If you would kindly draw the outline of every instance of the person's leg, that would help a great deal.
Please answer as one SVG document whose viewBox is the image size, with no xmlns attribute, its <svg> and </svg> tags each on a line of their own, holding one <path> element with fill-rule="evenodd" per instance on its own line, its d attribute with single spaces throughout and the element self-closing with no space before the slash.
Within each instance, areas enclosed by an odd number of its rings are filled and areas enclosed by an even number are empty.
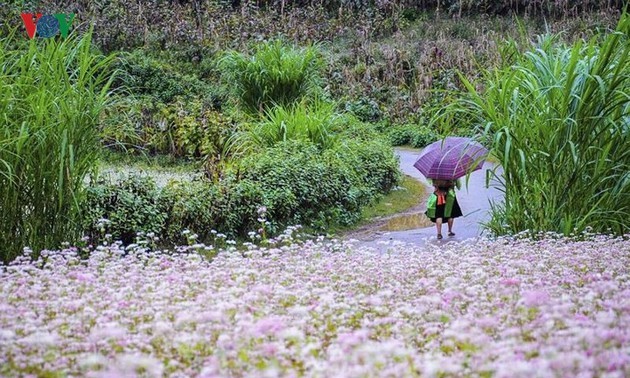
<svg viewBox="0 0 630 378">
<path fill-rule="evenodd" d="M 443 222 L 442 218 L 436 218 L 436 222 L 437 234 L 438 239 L 441 239 L 442 237 L 441 231 Z"/>
<path fill-rule="evenodd" d="M 448 234 L 449 236 L 453 236 L 455 235 L 452 231 L 453 224 L 454 220 L 454 218 L 450 218 L 447 220 L 448 228 Z"/>
</svg>

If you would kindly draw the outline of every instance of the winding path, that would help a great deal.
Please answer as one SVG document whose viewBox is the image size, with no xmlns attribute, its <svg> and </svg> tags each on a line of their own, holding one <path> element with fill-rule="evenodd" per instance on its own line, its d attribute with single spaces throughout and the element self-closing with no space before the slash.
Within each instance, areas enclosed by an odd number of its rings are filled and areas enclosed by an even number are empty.
<svg viewBox="0 0 630 378">
<path fill-rule="evenodd" d="M 443 225 L 442 232 L 445 238 L 441 240 L 436 239 L 436 230 L 435 226 L 398 231 L 375 231 L 358 236 L 352 234 L 353 238 L 358 240 L 360 244 L 373 247 L 386 246 L 394 242 L 399 242 L 418 245 L 435 244 L 441 244 L 455 241 L 474 240 L 482 234 L 483 230 L 481 224 L 489 219 L 490 202 L 502 200 L 502 194 L 496 182 L 491 182 L 489 187 L 486 187 L 486 172 L 494 168 L 494 164 L 486 162 L 481 170 L 473 172 L 467 185 L 462 177 L 462 188 L 457 193 L 457 197 L 463 212 L 465 216 L 455 219 L 453 230 L 457 235 L 453 237 L 448 237 L 446 224 Z M 400 161 L 400 168 L 403 173 L 417 179 L 425 185 L 428 194 L 432 189 L 426 179 L 413 165 L 420 153 L 420 149 L 398 148 L 394 150 Z M 426 205 L 422 204 L 419 212 L 423 213 L 426 209 Z"/>
</svg>

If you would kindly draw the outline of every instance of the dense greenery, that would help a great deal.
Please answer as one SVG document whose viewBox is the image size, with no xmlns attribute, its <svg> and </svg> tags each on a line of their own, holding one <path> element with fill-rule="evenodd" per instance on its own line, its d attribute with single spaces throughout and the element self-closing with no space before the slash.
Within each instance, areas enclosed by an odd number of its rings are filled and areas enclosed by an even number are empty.
<svg viewBox="0 0 630 378">
<path fill-rule="evenodd" d="M 137 50 L 132 53 L 120 54 L 115 66 L 123 73 L 114 82 L 112 86 L 127 90 L 137 96 L 148 96 L 162 103 L 168 103 L 178 99 L 189 100 L 193 98 L 201 98 L 218 108 L 223 100 L 221 90 L 192 73 L 186 73 L 183 69 L 151 55 L 147 51 Z"/>
<path fill-rule="evenodd" d="M 320 87 L 320 72 L 324 66 L 319 49 L 315 45 L 300 49 L 289 46 L 280 40 L 256 44 L 254 53 L 249 57 L 235 51 L 228 52 L 220 61 L 225 77 L 231 85 L 243 109 L 253 114 L 262 113 L 275 106 L 289 106 L 309 95 L 316 95 Z"/>
<path fill-rule="evenodd" d="M 332 37 L 346 26 L 367 27 L 380 34 L 396 32 L 408 22 L 422 18 L 425 14 L 436 13 L 456 18 L 478 15 L 508 15 L 512 13 L 524 16 L 552 19 L 574 18 L 583 14 L 619 10 L 624 4 L 623 0 L 542 1 L 522 0 L 430 0 L 424 1 L 396 0 L 386 1 L 364 0 L 316 0 L 302 1 L 268 0 L 223 0 L 159 1 L 151 2 L 139 1 L 109 0 L 97 3 L 87 0 L 62 1 L 58 0 L 24 1 L 9 0 L 2 3 L 0 20 L 9 20 L 21 11 L 32 11 L 48 9 L 72 11 L 77 13 L 78 20 L 90 22 L 95 27 L 98 43 L 108 51 L 132 48 L 148 44 L 167 49 L 178 44 L 195 45 L 202 41 L 210 41 L 221 48 L 238 45 L 251 39 L 279 34 L 285 34 L 296 40 L 321 40 Z M 190 47 L 190 55 L 198 56 L 199 51 Z"/>
<path fill-rule="evenodd" d="M 421 148 L 439 139 L 439 134 L 429 127 L 422 125 L 423 126 L 412 124 L 402 124 L 404 125 L 393 126 L 388 129 L 388 137 L 391 144 L 396 146 L 407 145 L 418 148 Z"/>
<path fill-rule="evenodd" d="M 207 241 L 214 236 L 213 230 L 236 237 L 261 227 L 259 209 L 265 205 L 269 224 L 263 226 L 269 235 L 282 230 L 289 225 L 300 224 L 314 230 L 323 231 L 332 224 L 348 225 L 359 220 L 362 208 L 381 193 L 389 191 L 399 180 L 398 165 L 390 147 L 378 141 L 357 141 L 342 143 L 324 151 L 308 140 L 287 140 L 249 156 L 240 163 L 238 168 L 221 181 L 214 183 L 206 181 L 174 181 L 162 189 L 157 189 L 151 179 L 132 177 L 120 183 L 96 183 L 90 187 L 85 212 L 89 215 L 84 224 L 90 236 L 97 237 L 110 232 L 115 238 L 130 242 L 134 240 L 136 232 L 153 232 L 172 242 L 183 242 L 182 230 L 187 229 L 197 233 L 201 240 Z"/>
<path fill-rule="evenodd" d="M 536 231 L 580 232 L 589 227 L 596 231 L 605 232 L 610 229 L 618 234 L 627 233 L 630 228 L 630 120 L 630 17 L 624 13 L 615 33 L 607 35 L 602 42 L 598 37 L 587 43 L 578 43 L 571 47 L 558 43 L 553 36 L 542 37 L 527 53 L 521 54 L 515 49 L 513 55 L 515 62 L 512 66 L 488 73 L 485 92 L 478 92 L 472 83 L 466 82 L 470 95 L 450 108 L 448 114 L 477 120 L 481 130 L 491 138 L 494 152 L 499 159 L 504 172 L 497 176 L 502 183 L 505 193 L 505 204 L 496 204 L 490 227 L 496 234 L 515 233 L 525 230 Z"/>
<path fill-rule="evenodd" d="M 91 33 L 80 37 L 71 37 L 61 42 L 53 40 L 34 40 L 23 48 L 15 49 L 10 46 L 11 39 L 0 40 L 0 199 L 0 256 L 3 261 L 9 261 L 19 254 L 25 245 L 36 251 L 55 247 L 79 234 L 79 206 L 84 190 L 83 181 L 93 171 L 98 154 L 99 136 L 97 129 L 99 114 L 107 102 L 111 72 L 108 68 L 114 58 L 95 55 L 91 49 Z"/>
<path fill-rule="evenodd" d="M 618 17 L 622 1 L 589 0 L 576 2 L 564 1 L 545 2 L 533 1 L 442 0 L 438 1 L 317 1 L 301 2 L 247 0 L 239 1 L 207 0 L 154 2 L 111 0 L 102 2 L 45 0 L 36 2 L 9 2 L 0 7 L 0 35 L 9 27 L 21 27 L 19 13 L 26 10 L 51 9 L 77 13 L 73 28 L 81 30 L 87 25 L 94 25 L 96 44 L 105 51 L 140 51 L 130 64 L 141 63 L 136 72 L 147 72 L 145 63 L 155 66 L 172 67 L 179 71 L 176 75 L 168 68 L 163 83 L 153 82 L 157 88 L 165 84 L 163 99 L 171 98 L 172 94 L 191 91 L 198 86 L 193 81 L 204 81 L 214 87 L 210 91 L 218 104 L 223 98 L 215 86 L 217 74 L 216 57 L 229 50 L 235 50 L 250 57 L 256 42 L 280 38 L 300 46 L 305 46 L 317 41 L 333 41 L 323 45 L 327 63 L 323 74 L 332 97 L 363 113 L 360 118 L 371 121 L 386 118 L 398 123 L 417 123 L 419 115 L 426 104 L 440 98 L 435 89 L 463 89 L 454 72 L 459 69 L 470 81 L 479 77 L 479 67 L 492 67 L 499 63 L 501 40 L 504 36 L 518 37 L 521 32 L 528 37 L 547 31 L 564 33 L 563 38 L 570 42 L 583 37 L 588 38 L 613 26 Z M 171 79 L 179 74 L 187 85 L 181 85 Z M 154 65 L 156 57 L 162 63 Z"/>
<path fill-rule="evenodd" d="M 83 230 L 87 230 L 89 235 L 95 238 L 104 236 L 108 232 L 112 232 L 116 240 L 121 240 L 126 243 L 132 242 L 138 232 L 159 232 L 166 220 L 166 216 L 161 199 L 161 192 L 150 177 L 130 176 L 125 180 L 112 185 L 103 180 L 88 186 L 87 191 L 87 199 L 82 208 Z"/>
<path fill-rule="evenodd" d="M 253 128 L 245 133 L 242 143 L 249 143 L 258 148 L 270 147 L 280 142 L 293 139 L 302 139 L 311 141 L 322 149 L 331 148 L 339 139 L 332 131 L 335 123 L 339 121 L 339 115 L 335 113 L 334 104 L 317 101 L 311 104 L 304 102 L 287 107 L 277 106 L 267 111 L 264 119 Z"/>
</svg>

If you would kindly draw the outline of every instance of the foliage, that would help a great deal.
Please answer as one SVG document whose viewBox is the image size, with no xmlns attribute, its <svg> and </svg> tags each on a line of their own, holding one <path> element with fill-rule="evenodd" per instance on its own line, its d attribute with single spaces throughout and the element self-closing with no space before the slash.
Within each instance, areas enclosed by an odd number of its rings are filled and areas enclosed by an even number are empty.
<svg viewBox="0 0 630 378">
<path fill-rule="evenodd" d="M 290 107 L 275 107 L 268 111 L 265 118 L 257 123 L 248 130 L 242 131 L 232 142 L 231 146 L 236 150 L 254 151 L 265 147 L 269 147 L 288 140 L 307 140 L 315 144 L 322 150 L 331 148 L 344 140 L 355 140 L 362 141 L 379 140 L 383 137 L 372 124 L 362 122 L 350 113 L 337 113 L 333 103 L 316 99 L 310 102 L 303 101 Z"/>
<path fill-rule="evenodd" d="M 378 127 L 378 124 L 366 123 L 360 121 L 353 115 L 349 113 L 342 113 L 337 115 L 335 121 L 331 126 L 330 131 L 336 135 L 337 135 L 340 140 L 347 140 L 364 141 L 364 142 L 384 139 Z"/>
<path fill-rule="evenodd" d="M 88 236 L 97 241 L 106 232 L 116 240 L 120 240 L 127 244 L 133 241 L 138 232 L 150 233 L 149 232 L 159 233 L 163 228 L 166 218 L 160 198 L 161 194 L 152 179 L 148 177 L 131 176 L 121 182 L 109 183 L 103 180 L 91 184 L 87 189 L 87 196 L 83 210 L 83 228 Z"/>
<path fill-rule="evenodd" d="M 252 182 L 235 180 L 232 176 L 220 182 L 212 183 L 205 181 L 181 182 L 174 182 L 163 189 L 163 197 L 167 214 L 166 228 L 162 234 L 170 241 L 177 242 L 182 240 L 181 230 L 191 230 L 197 233 L 201 241 L 209 241 L 216 237 L 217 232 L 229 235 L 233 237 L 243 236 L 248 232 L 259 228 L 258 215 L 258 210 L 262 205 L 263 190 Z"/>
<path fill-rule="evenodd" d="M 358 183 L 357 187 L 364 187 L 363 191 L 367 192 L 367 201 L 368 203 L 375 197 L 382 193 L 387 193 L 400 182 L 401 177 L 400 175 L 398 158 L 395 156 L 391 147 L 381 139 L 376 139 L 368 141 L 363 141 L 349 140 L 342 143 L 336 148 L 328 151 L 328 154 L 336 157 L 345 163 L 345 165 L 351 169 L 351 173 L 355 175 Z"/>
<path fill-rule="evenodd" d="M 339 139 L 331 132 L 338 119 L 334 104 L 317 100 L 311 103 L 303 101 L 297 104 L 286 106 L 275 106 L 267 111 L 264 118 L 255 125 L 251 130 L 245 131 L 240 135 L 238 142 L 243 148 L 254 149 L 271 147 L 281 142 L 298 139 L 307 140 L 315 144 L 322 149 L 331 148 Z"/>
<path fill-rule="evenodd" d="M 505 194 L 505 204 L 495 204 L 490 229 L 499 234 L 523 231 L 555 231 L 567 234 L 591 227 L 596 231 L 605 232 L 609 229 L 620 235 L 628 232 L 630 207 L 630 134 L 628 124 L 630 81 L 630 17 L 625 13 L 621 18 L 615 33 L 569 47 L 557 43 L 554 37 L 541 37 L 532 50 L 519 56 L 514 66 L 487 74 L 487 90 L 481 94 L 468 81 L 469 96 L 445 113 L 450 117 L 472 117 L 492 140 L 493 150 L 504 170 L 503 174 L 497 173 Z"/>
<path fill-rule="evenodd" d="M 259 209 L 266 206 L 269 224 L 267 231 L 273 234 L 283 230 L 285 226 L 299 224 L 320 230 L 331 224 L 347 225 L 356 222 L 360 217 L 361 208 L 394 187 L 399 181 L 398 163 L 389 147 L 380 141 L 354 141 L 342 143 L 323 151 L 306 139 L 285 141 L 245 158 L 234 171 L 217 181 L 175 181 L 158 190 L 150 180 L 132 177 L 112 185 L 99 183 L 90 187 L 84 222 L 91 236 L 100 235 L 100 219 L 109 219 L 107 232 L 128 241 L 138 232 L 154 232 L 168 241 L 179 243 L 183 241 L 181 231 L 187 229 L 198 234 L 201 241 L 207 241 L 214 237 L 212 230 L 236 237 L 260 228 Z"/>
<path fill-rule="evenodd" d="M 243 109 L 253 114 L 262 113 L 277 105 L 288 106 L 293 104 L 308 95 L 318 93 L 320 82 L 320 72 L 323 67 L 323 62 L 317 45 L 313 45 L 303 48 L 296 48 L 280 40 L 276 40 L 257 44 L 254 53 L 250 56 L 234 51 L 227 52 L 220 62 L 226 79 L 231 86 Z"/>
<path fill-rule="evenodd" d="M 365 97 L 362 97 L 355 101 L 351 101 L 347 102 L 345 106 L 345 110 L 353 114 L 360 120 L 364 122 L 377 122 L 382 118 L 383 114 L 380 108 L 378 103 L 373 99 Z"/>
<path fill-rule="evenodd" d="M 426 126 L 421 126 L 413 124 L 405 124 L 392 127 L 387 133 L 390 143 L 395 146 L 409 145 L 416 148 L 421 148 L 439 139 L 439 135 L 430 128 Z"/>
<path fill-rule="evenodd" d="M 178 101 L 160 109 L 159 116 L 160 122 L 165 123 L 164 130 L 154 130 L 156 134 L 151 137 L 154 144 L 149 143 L 149 147 L 155 147 L 157 151 L 168 152 L 175 156 L 199 157 L 222 154 L 227 140 L 235 130 L 236 126 L 230 118 L 208 107 L 200 101 Z M 171 140 L 170 152 L 167 146 L 158 144 L 166 139 Z M 169 138 L 164 138 L 161 134 L 169 134 Z"/>
<path fill-rule="evenodd" d="M 86 175 L 94 170 L 99 149 L 97 126 L 99 115 L 108 102 L 109 88 L 112 72 L 108 69 L 113 58 L 94 54 L 91 49 L 91 33 L 82 36 L 72 35 L 63 40 L 32 40 L 25 49 L 13 50 L 9 48 L 14 35 L 0 40 L 0 157 L 0 254 L 2 261 L 11 261 L 26 245 L 38 251 L 45 248 L 53 248 L 76 237 L 78 232 L 78 210 L 84 194 L 83 183 Z"/>
<path fill-rule="evenodd" d="M 538 2 L 529 0 L 502 0 L 498 1 L 478 0 L 435 0 L 419 1 L 397 0 L 387 1 L 345 0 L 293 1 L 277 0 L 269 1 L 249 0 L 227 1 L 223 0 L 169 1 L 144 2 L 140 1 L 108 0 L 106 4 L 95 5 L 91 0 L 42 0 L 38 1 L 4 1 L 0 7 L 0 20 L 14 20 L 16 15 L 23 11 L 34 11 L 46 9 L 71 10 L 77 13 L 77 19 L 82 21 L 76 28 L 81 29 L 88 25 L 94 25 L 98 45 L 106 51 L 134 49 L 142 46 L 164 51 L 179 46 L 188 46 L 194 51 L 196 46 L 217 45 L 222 48 L 240 46 L 252 39 L 262 39 L 277 35 L 284 35 L 295 41 L 329 40 L 335 37 L 346 28 L 360 29 L 368 27 L 376 34 L 396 32 L 411 21 L 443 15 L 455 19 L 471 15 L 498 16 L 512 14 L 533 18 L 544 18 L 548 20 L 577 18 L 585 14 L 610 14 L 620 10 L 625 2 L 621 0 L 598 0 Z"/>
<path fill-rule="evenodd" d="M 157 103 L 148 98 L 138 98 L 120 102 L 116 107 L 108 109 L 107 116 L 102 122 L 101 135 L 104 144 L 110 147 L 125 150 L 131 149 L 144 150 L 151 153 L 168 154 L 176 157 L 199 158 L 220 161 L 227 153 L 227 147 L 229 140 L 237 130 L 236 120 L 229 115 L 213 109 L 212 105 L 198 99 L 184 100 L 180 98 L 169 104 Z"/>
<path fill-rule="evenodd" d="M 379 141 L 367 142 L 351 141 L 339 144 L 321 153 L 314 144 L 303 141 L 288 141 L 246 159 L 241 164 L 242 178 L 259 183 L 264 195 L 269 217 L 276 231 L 289 224 L 299 224 L 320 229 L 331 223 L 350 224 L 358 220 L 361 207 L 369 203 L 379 194 L 389 191 L 399 181 L 398 165 L 391 150 Z"/>
<path fill-rule="evenodd" d="M 322 227 L 326 223 L 342 213 L 351 213 L 359 204 L 344 196 L 351 189 L 351 183 L 345 174 L 344 168 L 339 161 L 331 162 L 325 160 L 316 146 L 306 141 L 289 141 L 281 143 L 274 147 L 244 160 L 241 165 L 243 178 L 249 180 L 258 182 L 263 190 L 269 218 L 272 223 L 272 230 L 277 231 L 283 223 L 298 224 L 306 226 Z"/>
<path fill-rule="evenodd" d="M 215 54 L 231 48 L 246 53 L 254 43 L 280 37 L 302 46 L 313 41 L 333 41 L 332 46 L 324 45 L 321 50 L 331 50 L 324 75 L 333 98 L 341 98 L 353 103 L 368 99 L 376 102 L 384 117 L 400 123 L 414 122 L 414 115 L 423 109 L 435 82 L 440 81 L 441 71 L 460 70 L 471 80 L 478 78 L 479 67 L 497 66 L 499 57 L 497 46 L 504 37 L 518 37 L 519 30 L 513 26 L 522 22 L 528 38 L 539 32 L 565 30 L 567 40 L 591 36 L 598 30 L 612 27 L 617 19 L 620 1 L 589 0 L 577 2 L 559 1 L 546 3 L 527 1 L 439 1 L 332 1 L 287 2 L 282 0 L 266 1 L 217 1 L 213 0 L 138 2 L 107 0 L 107 7 L 100 7 L 87 0 L 75 0 L 63 4 L 57 0 L 44 0 L 36 5 L 41 9 L 73 9 L 82 23 L 75 23 L 77 30 L 94 24 L 98 45 L 106 51 L 142 49 L 143 53 L 165 60 L 178 71 L 206 80 L 212 88 L 210 92 L 220 105 L 225 97 L 214 81 L 216 77 Z M 27 2 L 20 8 L 0 7 L 0 20 L 13 20 L 18 12 L 37 6 Z M 178 92 L 176 82 L 173 87 L 166 94 Z"/>
<path fill-rule="evenodd" d="M 220 107 L 222 101 L 220 90 L 201 79 L 196 74 L 182 74 L 180 67 L 175 67 L 163 60 L 152 57 L 145 50 L 136 50 L 132 53 L 121 55 L 117 60 L 116 66 L 122 73 L 113 84 L 116 87 L 125 89 L 134 95 L 146 95 L 162 103 L 169 103 L 174 101 L 178 96 L 188 100 L 192 98 L 201 98 L 215 107 Z"/>
</svg>

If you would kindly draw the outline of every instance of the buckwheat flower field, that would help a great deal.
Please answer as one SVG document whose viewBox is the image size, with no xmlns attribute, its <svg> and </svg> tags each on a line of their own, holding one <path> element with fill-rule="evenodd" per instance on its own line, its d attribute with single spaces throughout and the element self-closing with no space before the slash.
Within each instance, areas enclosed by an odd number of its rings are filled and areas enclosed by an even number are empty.
<svg viewBox="0 0 630 378">
<path fill-rule="evenodd" d="M 457 376 L 508 377 L 630 377 L 630 242 L 621 238 L 594 236 L 583 242 L 551 237 L 541 241 L 499 239 L 469 244 L 450 243 L 440 248 L 398 246 L 383 254 L 340 242 L 316 242 L 243 252 L 223 252 L 210 261 L 194 253 L 169 255 L 114 246 L 97 248 L 88 260 L 80 261 L 73 249 L 47 253 L 44 260 L 32 263 L 24 260 L 0 269 L 0 376 L 81 376 L 100 377 L 159 376 L 240 377 L 414 377 Z"/>
</svg>

